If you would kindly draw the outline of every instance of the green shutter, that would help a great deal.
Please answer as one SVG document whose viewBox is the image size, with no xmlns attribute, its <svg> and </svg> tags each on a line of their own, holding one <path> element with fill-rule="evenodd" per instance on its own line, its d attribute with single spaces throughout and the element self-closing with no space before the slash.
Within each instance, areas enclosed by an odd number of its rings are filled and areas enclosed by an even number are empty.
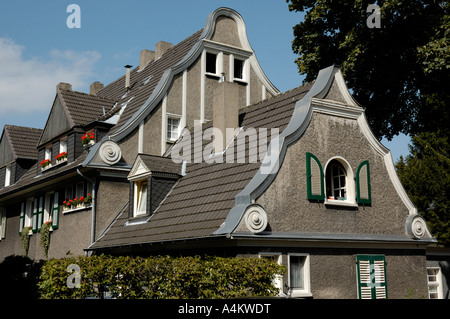
<svg viewBox="0 0 450 319">
<path fill-rule="evenodd" d="M 310 153 L 306 153 L 306 163 L 307 185 L 307 198 L 310 200 L 316 200 L 323 201 L 325 197 L 324 192 L 324 175 L 322 167 L 320 162 L 317 157 Z"/>
<path fill-rule="evenodd" d="M 380 255 L 358 255 L 357 258 L 358 284 L 358 299 L 387 299 L 386 271 L 385 262 L 385 257 Z"/>
<path fill-rule="evenodd" d="M 43 223 L 44 211 L 44 198 L 45 197 L 41 196 L 38 201 L 37 214 L 37 228 L 39 231 Z"/>
<path fill-rule="evenodd" d="M 53 198 L 52 208 L 51 213 L 52 223 L 52 227 L 53 229 L 57 229 L 59 226 L 59 208 L 60 208 L 58 199 L 59 195 L 59 193 L 57 192 L 55 192 Z"/>
<path fill-rule="evenodd" d="M 38 228 L 38 198 L 36 198 L 33 200 L 32 211 L 32 229 L 33 233 L 37 232 Z"/>
<path fill-rule="evenodd" d="M 363 161 L 358 167 L 356 174 L 356 199 L 357 203 L 362 204 L 366 204 L 371 205 L 371 191 L 370 178 L 369 161 Z"/>
<path fill-rule="evenodd" d="M 26 205 L 25 202 L 22 202 L 21 205 L 20 215 L 19 222 L 19 234 L 21 234 L 23 229 L 25 225 L 25 209 Z"/>
</svg>

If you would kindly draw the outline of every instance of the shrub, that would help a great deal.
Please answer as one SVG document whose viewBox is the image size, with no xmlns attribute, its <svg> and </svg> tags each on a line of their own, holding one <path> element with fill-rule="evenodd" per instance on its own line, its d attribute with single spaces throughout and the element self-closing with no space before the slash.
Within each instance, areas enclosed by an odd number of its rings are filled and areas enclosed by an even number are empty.
<svg viewBox="0 0 450 319">
<path fill-rule="evenodd" d="M 277 274 L 282 274 L 286 268 L 270 260 L 254 258 L 188 257 L 178 257 L 160 256 L 143 258 L 126 256 L 118 257 L 102 256 L 55 259 L 47 261 L 42 270 L 39 285 L 39 290 L 43 299 L 69 298 L 85 298 L 89 297 L 104 298 L 107 293 L 113 298 L 124 299 L 151 298 L 177 299 L 186 298 L 192 299 L 213 298 L 229 298 L 263 296 L 273 296 L 277 294 L 277 290 L 273 285 L 273 280 Z M 70 275 L 67 271 L 67 267 L 72 264 L 80 266 L 80 288 L 68 288 L 67 279 Z"/>
</svg>

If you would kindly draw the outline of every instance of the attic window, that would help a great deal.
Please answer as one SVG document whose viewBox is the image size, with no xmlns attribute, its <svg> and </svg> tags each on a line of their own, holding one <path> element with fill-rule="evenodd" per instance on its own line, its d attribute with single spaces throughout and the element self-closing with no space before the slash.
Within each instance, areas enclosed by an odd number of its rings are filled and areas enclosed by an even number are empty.
<svg viewBox="0 0 450 319">
<path fill-rule="evenodd" d="M 239 59 L 234 59 L 234 79 L 243 80 L 244 80 L 244 61 Z"/>
<path fill-rule="evenodd" d="M 147 214 L 147 201 L 148 183 L 147 179 L 143 180 L 142 180 L 134 182 L 134 205 L 135 209 L 134 210 L 134 217 Z"/>
<path fill-rule="evenodd" d="M 5 174 L 5 179 L 4 186 L 6 187 L 10 185 L 11 181 L 11 165 L 7 165 L 5 169 L 6 169 Z"/>
<path fill-rule="evenodd" d="M 213 74 L 217 74 L 217 55 L 213 53 L 206 53 L 206 72 L 209 73 Z"/>
</svg>

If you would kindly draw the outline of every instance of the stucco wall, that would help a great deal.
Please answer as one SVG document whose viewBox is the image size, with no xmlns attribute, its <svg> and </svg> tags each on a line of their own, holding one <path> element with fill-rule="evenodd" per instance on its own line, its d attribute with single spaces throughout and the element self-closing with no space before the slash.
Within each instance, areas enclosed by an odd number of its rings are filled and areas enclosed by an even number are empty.
<svg viewBox="0 0 450 319">
<path fill-rule="evenodd" d="M 314 232 L 337 233 L 348 233 L 399 235 L 405 235 L 405 221 L 409 213 L 397 194 L 391 182 L 382 157 L 368 143 L 355 120 L 318 113 L 314 113 L 310 124 L 303 136 L 287 148 L 286 156 L 275 179 L 264 194 L 257 200 L 267 211 L 270 226 L 273 231 Z M 307 199 L 306 158 L 306 152 L 310 152 L 317 156 L 325 170 L 325 165 L 329 159 L 335 156 L 339 156 L 347 160 L 355 175 L 358 165 L 365 160 L 369 160 L 370 170 L 372 202 L 371 206 L 346 207 L 330 206 L 317 202 L 311 202 Z"/>
</svg>

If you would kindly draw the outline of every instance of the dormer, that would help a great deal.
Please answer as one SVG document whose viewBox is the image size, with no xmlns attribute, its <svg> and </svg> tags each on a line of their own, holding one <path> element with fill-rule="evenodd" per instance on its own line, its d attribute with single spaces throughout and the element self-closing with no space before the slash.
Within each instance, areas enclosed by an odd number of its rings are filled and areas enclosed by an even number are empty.
<svg viewBox="0 0 450 319">
<path fill-rule="evenodd" d="M 148 218 L 152 215 L 167 195 L 181 176 L 181 164 L 174 163 L 171 158 L 139 154 L 136 159 L 127 178 L 130 182 L 130 191 L 129 218 L 132 219 Z"/>
<path fill-rule="evenodd" d="M 73 91 L 71 85 L 66 83 L 59 83 L 56 88 L 56 95 L 44 129 L 38 143 L 38 174 L 52 167 L 60 165 L 66 162 L 71 162 L 78 158 L 83 152 L 85 148 L 96 142 L 102 135 L 106 134 L 108 127 L 101 123 L 98 123 L 98 130 L 95 124 L 95 120 L 102 117 L 106 113 L 111 110 L 115 103 L 112 100 L 89 94 Z"/>
<path fill-rule="evenodd" d="M 0 140 L 0 189 L 14 184 L 34 165 L 37 160 L 37 152 L 36 145 L 43 130 L 33 128 L 8 125 L 5 125 Z"/>
</svg>

